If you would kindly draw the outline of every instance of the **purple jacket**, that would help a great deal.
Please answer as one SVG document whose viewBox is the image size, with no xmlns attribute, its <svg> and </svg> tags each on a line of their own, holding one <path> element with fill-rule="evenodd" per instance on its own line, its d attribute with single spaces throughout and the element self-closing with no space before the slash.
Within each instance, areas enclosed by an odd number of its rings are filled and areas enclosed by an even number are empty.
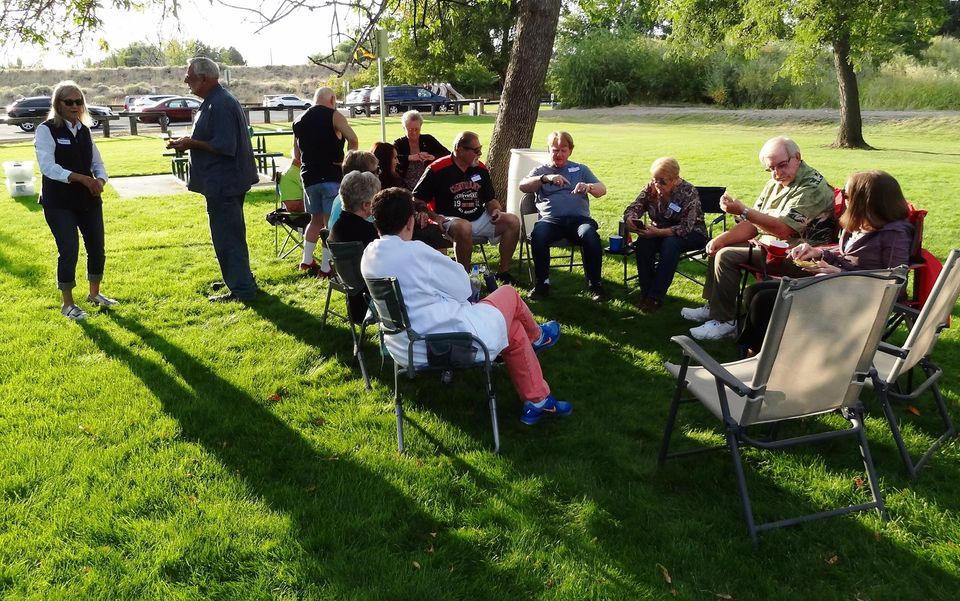
<svg viewBox="0 0 960 601">
<path fill-rule="evenodd" d="M 823 255 L 824 261 L 845 271 L 886 269 L 909 263 L 909 255 L 913 238 L 913 227 L 907 219 L 890 222 L 879 230 L 867 232 L 853 240 L 850 232 L 842 231 L 840 237 L 840 247 L 834 251 L 824 250 Z"/>
</svg>

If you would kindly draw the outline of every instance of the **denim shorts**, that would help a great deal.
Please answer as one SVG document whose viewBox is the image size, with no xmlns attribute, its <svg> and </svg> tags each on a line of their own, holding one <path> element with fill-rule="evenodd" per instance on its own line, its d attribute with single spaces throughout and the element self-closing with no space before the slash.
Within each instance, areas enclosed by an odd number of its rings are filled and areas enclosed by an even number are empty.
<svg viewBox="0 0 960 601">
<path fill-rule="evenodd" d="M 308 214 L 321 214 L 330 215 L 333 203 L 339 192 L 339 182 L 322 182 L 305 187 L 305 209 Z"/>
</svg>

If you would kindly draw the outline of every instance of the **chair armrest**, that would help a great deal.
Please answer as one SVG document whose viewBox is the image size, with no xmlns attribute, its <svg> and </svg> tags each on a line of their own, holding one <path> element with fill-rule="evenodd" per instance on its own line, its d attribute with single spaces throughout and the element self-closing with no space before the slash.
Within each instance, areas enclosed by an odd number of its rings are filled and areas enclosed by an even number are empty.
<svg viewBox="0 0 960 601">
<path fill-rule="evenodd" d="M 908 351 L 897 346 L 886 342 L 881 341 L 878 347 L 878 351 L 901 358 L 905 358 L 909 353 Z"/>
<path fill-rule="evenodd" d="M 671 340 L 681 346 L 684 353 L 696 361 L 711 374 L 740 396 L 753 397 L 755 392 L 744 383 L 739 380 L 690 338 L 686 336 L 681 335 L 672 337 Z"/>
<path fill-rule="evenodd" d="M 910 321 L 914 321 L 918 317 L 920 312 L 919 310 L 901 303 L 896 303 L 891 310 L 894 313 L 900 314 L 906 316 Z"/>
</svg>

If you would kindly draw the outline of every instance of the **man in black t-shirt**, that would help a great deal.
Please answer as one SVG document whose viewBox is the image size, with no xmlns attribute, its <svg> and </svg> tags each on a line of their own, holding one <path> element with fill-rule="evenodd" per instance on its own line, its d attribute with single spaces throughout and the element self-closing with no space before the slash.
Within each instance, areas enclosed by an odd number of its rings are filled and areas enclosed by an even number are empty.
<svg viewBox="0 0 960 601">
<path fill-rule="evenodd" d="M 519 239 L 520 221 L 516 215 L 504 212 L 495 195 L 489 172 L 479 158 L 482 149 L 477 134 L 470 132 L 462 132 L 455 138 L 453 154 L 438 159 L 429 166 L 413 191 L 416 202 L 428 205 L 424 214 L 441 225 L 447 236 L 453 240 L 457 260 L 469 272 L 474 238 L 483 238 L 492 243 L 499 242 L 500 258 L 499 269 L 496 276 L 500 282 L 513 284 L 514 280 L 509 273 L 510 263 Z"/>
</svg>

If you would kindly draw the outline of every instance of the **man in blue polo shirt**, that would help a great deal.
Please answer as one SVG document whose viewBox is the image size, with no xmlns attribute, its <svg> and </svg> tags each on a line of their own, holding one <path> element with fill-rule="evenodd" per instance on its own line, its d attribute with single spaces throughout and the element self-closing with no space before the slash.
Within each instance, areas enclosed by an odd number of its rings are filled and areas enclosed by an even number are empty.
<svg viewBox="0 0 960 601">
<path fill-rule="evenodd" d="M 191 58 L 184 81 L 195 95 L 203 98 L 191 135 L 168 142 L 167 147 L 180 151 L 190 151 L 188 189 L 205 197 L 212 240 L 224 282 L 230 292 L 209 297 L 211 302 L 240 301 L 253 300 L 258 290 L 250 268 L 243 209 L 245 194 L 258 179 L 251 142 L 243 112 L 237 100 L 219 84 L 219 69 L 216 63 L 206 57 Z"/>
<path fill-rule="evenodd" d="M 547 139 L 551 162 L 533 169 L 520 183 L 519 189 L 525 193 L 535 193 L 540 217 L 531 234 L 532 257 L 534 262 L 535 285 L 530 294 L 530 299 L 539 300 L 547 297 L 549 292 L 550 243 L 563 239 L 581 245 L 584 269 L 590 294 L 594 301 L 603 302 L 609 298 L 603 287 L 601 279 L 602 246 L 598 231 L 598 223 L 590 217 L 589 196 L 597 198 L 606 195 L 606 188 L 587 166 L 569 161 L 574 145 L 571 134 L 564 131 L 555 131 L 548 135 Z"/>
</svg>

